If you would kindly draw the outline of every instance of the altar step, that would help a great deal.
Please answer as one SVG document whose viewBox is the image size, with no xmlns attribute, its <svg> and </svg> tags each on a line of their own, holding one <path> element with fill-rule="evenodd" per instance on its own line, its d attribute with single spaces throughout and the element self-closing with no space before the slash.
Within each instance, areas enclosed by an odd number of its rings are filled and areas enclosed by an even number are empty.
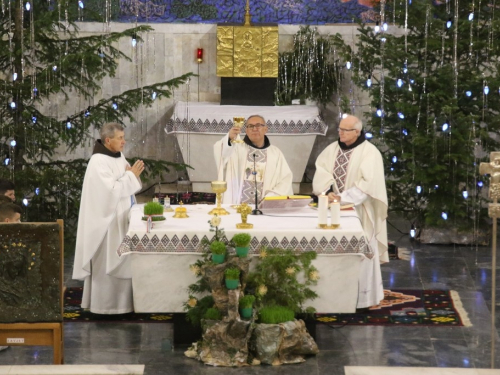
<svg viewBox="0 0 500 375">
<path fill-rule="evenodd" d="M 0 366 L 0 374 L 4 375 L 140 375 L 144 374 L 145 365 L 113 365 L 109 364 L 107 365 L 22 365 Z"/>
<path fill-rule="evenodd" d="M 425 367 L 405 367 L 361 366 L 344 366 L 345 375 L 402 375 L 400 374 L 409 375 L 419 375 L 423 374 L 428 375 L 500 375 L 500 369 L 486 369 L 464 368 L 445 368 L 441 367 L 437 368 Z"/>
</svg>

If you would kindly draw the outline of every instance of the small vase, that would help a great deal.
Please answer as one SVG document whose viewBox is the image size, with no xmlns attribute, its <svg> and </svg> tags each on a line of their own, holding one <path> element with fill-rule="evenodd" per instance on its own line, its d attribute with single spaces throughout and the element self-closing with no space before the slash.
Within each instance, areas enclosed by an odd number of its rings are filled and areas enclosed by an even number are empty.
<svg viewBox="0 0 500 375">
<path fill-rule="evenodd" d="M 231 279 L 225 279 L 225 282 L 227 289 L 234 290 L 232 289 L 237 289 L 239 284 L 239 280 Z"/>
<path fill-rule="evenodd" d="M 212 259 L 213 263 L 218 264 L 220 264 L 224 262 L 225 258 L 225 254 L 212 254 Z"/>
<path fill-rule="evenodd" d="M 241 316 L 242 318 L 247 319 L 251 318 L 252 314 L 253 308 L 244 308 L 240 309 Z"/>
<path fill-rule="evenodd" d="M 236 247 L 236 252 L 237 256 L 241 258 L 243 257 L 247 257 L 249 249 L 248 245 L 247 247 Z"/>
</svg>

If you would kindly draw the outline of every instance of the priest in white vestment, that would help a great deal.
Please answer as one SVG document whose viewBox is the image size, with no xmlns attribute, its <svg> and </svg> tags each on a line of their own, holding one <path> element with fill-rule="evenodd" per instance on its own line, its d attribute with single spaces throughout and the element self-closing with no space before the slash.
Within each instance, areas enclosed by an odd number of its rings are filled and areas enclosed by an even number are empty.
<svg viewBox="0 0 500 375">
<path fill-rule="evenodd" d="M 339 125 L 339 140 L 329 145 L 318 157 L 316 161 L 316 170 L 313 180 L 313 192 L 318 195 L 322 193 L 328 194 L 330 203 L 334 200 L 354 203 L 357 213 L 360 218 L 368 243 L 374 254 L 372 259 L 365 258 L 361 264 L 362 269 L 359 285 L 358 308 L 364 308 L 376 305 L 384 298 L 380 267 L 380 263 L 388 262 L 387 229 L 386 223 L 388 204 L 382 155 L 376 147 L 365 139 L 361 120 L 354 116 L 349 115 L 342 119 Z"/>
<path fill-rule="evenodd" d="M 73 274 L 74 279 L 85 280 L 81 307 L 97 314 L 121 314 L 133 311 L 132 286 L 129 259 L 120 259 L 117 254 L 117 250 L 127 232 L 130 208 L 135 201 L 135 194 L 141 187 L 140 175 L 144 169 L 144 164 L 140 159 L 131 167 L 122 153 L 125 144 L 124 129 L 119 123 L 108 123 L 103 126 L 100 132 L 101 139 L 97 140 L 85 174 L 82 191 L 78 224 Z"/>
<path fill-rule="evenodd" d="M 241 130 L 239 127 L 234 127 L 219 141 L 214 146 L 214 153 L 218 174 L 218 181 L 227 181 L 227 190 L 224 194 L 223 203 L 228 204 L 236 204 L 245 203 L 253 205 L 255 201 L 256 184 L 259 203 L 265 196 L 272 196 L 293 195 L 292 184 L 292 173 L 281 151 L 271 144 L 266 134 L 268 130 L 265 119 L 259 115 L 251 115 L 247 120 L 245 125 L 246 135 L 241 143 L 235 142 Z"/>
</svg>

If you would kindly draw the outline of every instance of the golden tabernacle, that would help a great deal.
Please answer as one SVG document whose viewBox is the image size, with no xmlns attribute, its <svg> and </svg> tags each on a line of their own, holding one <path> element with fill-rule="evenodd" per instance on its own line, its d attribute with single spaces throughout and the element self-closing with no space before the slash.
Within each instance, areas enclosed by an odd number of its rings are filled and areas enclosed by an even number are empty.
<svg viewBox="0 0 500 375">
<path fill-rule="evenodd" d="M 249 5 L 247 0 L 245 19 L 245 24 L 241 26 L 217 26 L 217 77 L 277 77 L 278 73 L 278 26 L 252 26 L 250 23 Z"/>
</svg>

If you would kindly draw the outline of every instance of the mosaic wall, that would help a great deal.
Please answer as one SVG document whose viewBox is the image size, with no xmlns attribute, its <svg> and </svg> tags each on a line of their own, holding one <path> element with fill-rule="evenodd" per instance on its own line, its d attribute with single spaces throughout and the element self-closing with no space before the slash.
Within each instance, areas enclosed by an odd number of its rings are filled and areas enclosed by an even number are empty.
<svg viewBox="0 0 500 375">
<path fill-rule="evenodd" d="M 138 14 L 137 22 L 180 23 L 243 23 L 244 17 L 246 0 L 119 0 L 119 10 L 116 0 L 113 5 L 112 13 L 116 21 L 128 22 L 135 21 Z M 355 22 L 360 19 L 366 21 L 373 19 L 372 3 L 378 3 L 379 0 L 251 0 L 250 5 L 252 17 L 252 22 L 261 23 L 300 24 L 316 24 L 347 23 Z"/>
</svg>

